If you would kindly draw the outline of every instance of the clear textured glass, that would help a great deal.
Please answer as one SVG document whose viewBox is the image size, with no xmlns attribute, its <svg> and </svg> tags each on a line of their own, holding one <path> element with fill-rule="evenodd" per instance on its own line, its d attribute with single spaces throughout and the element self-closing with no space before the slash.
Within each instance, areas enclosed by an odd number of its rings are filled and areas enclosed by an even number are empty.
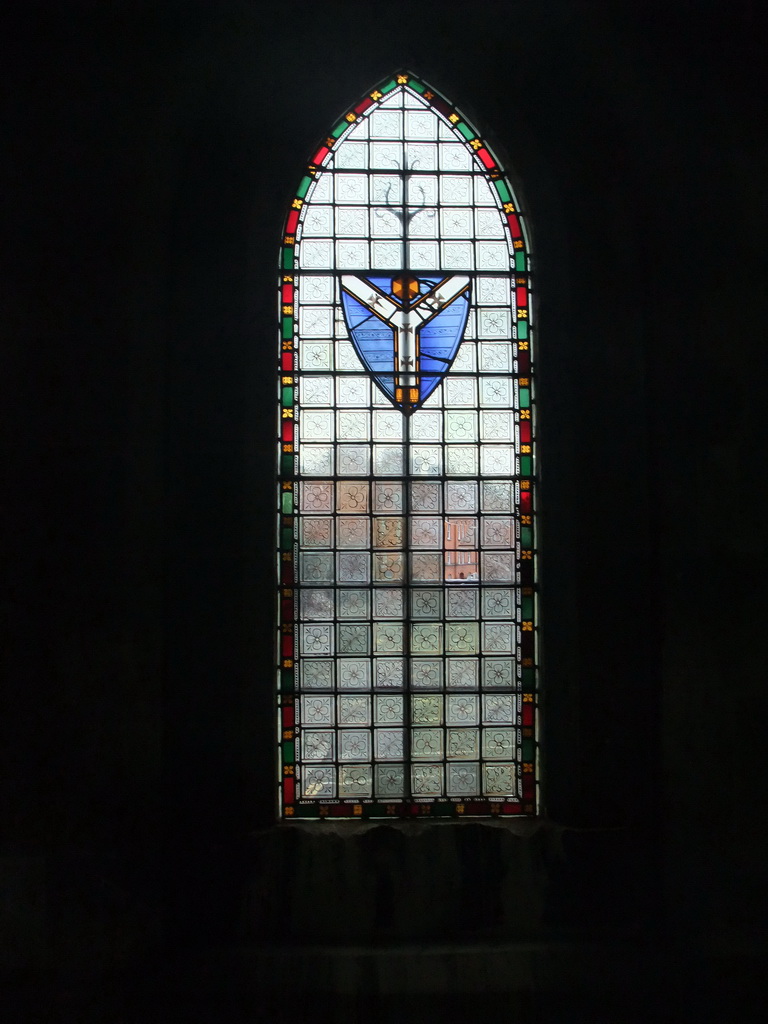
<svg viewBox="0 0 768 1024">
<path fill-rule="evenodd" d="M 524 512 L 520 474 L 532 475 L 529 324 L 519 289 L 527 287 L 527 266 L 510 189 L 492 168 L 495 158 L 457 113 L 450 117 L 405 77 L 370 94 L 370 104 L 335 127 L 292 204 L 283 258 L 281 284 L 280 569 L 282 736 L 285 793 L 293 790 L 297 813 L 330 804 L 347 817 L 391 814 L 383 805 L 451 803 L 457 814 L 466 801 L 523 801 L 523 752 L 533 732 L 522 734 L 524 678 L 533 656 L 523 656 L 534 604 L 526 560 L 532 560 L 530 494 Z"/>
</svg>

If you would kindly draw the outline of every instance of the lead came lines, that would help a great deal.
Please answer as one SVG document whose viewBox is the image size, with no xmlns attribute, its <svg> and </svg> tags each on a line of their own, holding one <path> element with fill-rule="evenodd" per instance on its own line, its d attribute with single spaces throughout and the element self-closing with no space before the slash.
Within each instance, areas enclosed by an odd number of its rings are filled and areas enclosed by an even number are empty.
<svg viewBox="0 0 768 1024">
<path fill-rule="evenodd" d="M 311 508 L 308 501 L 319 492 L 300 489 L 298 583 L 300 599 L 300 729 L 309 735 L 303 745 L 305 795 L 333 799 L 330 767 L 337 769 L 337 798 L 388 799 L 397 782 L 389 761 L 400 755 L 392 716 L 400 716 L 403 732 L 402 763 L 412 763 L 416 797 L 518 795 L 515 764 L 519 759 L 515 701 L 489 709 L 482 687 L 520 687 L 513 666 L 519 636 L 519 586 L 511 498 L 496 509 L 486 483 L 504 485 L 516 474 L 515 395 L 511 389 L 513 327 L 506 273 L 478 271 L 468 248 L 461 285 L 472 280 L 470 317 L 460 361 L 420 411 L 401 416 L 400 438 L 389 405 L 376 388 L 366 387 L 339 313 L 340 285 L 365 304 L 360 275 L 339 264 L 359 255 L 349 269 L 366 272 L 366 238 L 358 239 L 342 260 L 339 240 L 374 218 L 384 222 L 393 211 L 375 207 L 359 178 L 350 178 L 346 168 L 322 172 L 319 179 L 344 176 L 346 205 L 340 207 L 333 187 L 327 214 L 321 209 L 313 228 L 328 231 L 325 264 L 299 270 L 296 276 L 300 358 L 299 481 L 333 486 L 332 507 Z M 429 169 L 409 168 L 402 142 L 399 198 L 402 229 L 400 267 L 405 278 L 411 257 L 458 255 L 459 250 L 427 248 L 434 241 L 474 237 L 483 217 L 487 234 L 494 209 L 442 206 L 467 186 L 457 169 L 453 193 L 430 181 Z M 417 384 L 415 313 L 401 313 L 384 297 L 382 319 L 397 331 L 405 389 Z M 425 230 L 420 256 L 410 244 L 408 227 L 421 221 L 436 221 L 434 239 Z M 411 174 L 420 179 L 421 200 L 434 199 L 434 211 L 409 208 Z M 442 579 L 449 568 L 475 580 L 453 589 Z M 429 482 L 436 487 L 438 519 L 425 516 Z M 470 538 L 463 552 L 448 539 L 449 526 Z M 459 500 L 461 477 L 471 488 L 464 508 L 447 506 Z M 356 485 L 366 508 L 341 507 L 352 499 Z M 475 596 L 463 610 L 467 619 L 455 620 L 463 596 Z M 322 699 L 309 691 L 331 684 L 332 692 Z M 439 274 L 450 282 L 452 272 L 445 262 Z M 379 692 L 399 680 L 398 692 Z M 384 207 L 388 206 L 395 186 L 390 182 Z M 410 424 L 426 427 L 418 438 Z M 312 621 L 313 616 L 331 616 L 326 623 Z M 316 236 L 298 234 L 313 245 Z M 316 261 L 321 250 L 307 249 Z M 315 595 L 327 591 L 331 602 Z M 443 161 L 435 149 L 432 162 Z"/>
</svg>

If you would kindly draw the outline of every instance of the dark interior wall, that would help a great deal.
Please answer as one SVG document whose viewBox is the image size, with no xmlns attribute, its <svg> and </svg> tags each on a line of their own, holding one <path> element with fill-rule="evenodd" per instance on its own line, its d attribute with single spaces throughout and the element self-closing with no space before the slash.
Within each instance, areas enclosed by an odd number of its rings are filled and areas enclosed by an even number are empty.
<svg viewBox="0 0 768 1024">
<path fill-rule="evenodd" d="M 8 153 L 3 396 L 7 670 L 2 739 L 6 966 L 29 984 L 44 973 L 64 1006 L 152 952 L 208 943 L 317 941 L 330 917 L 334 942 L 465 940 L 629 935 L 732 951 L 764 941 L 762 709 L 760 594 L 765 565 L 762 326 L 766 295 L 758 267 L 765 219 L 759 12 L 749 3 L 646 4 L 615 9 L 563 1 L 545 4 L 421 5 L 399 18 L 345 2 L 259 12 L 251 3 L 32 7 L 11 33 L 4 105 Z M 461 105 L 495 143 L 520 184 L 532 225 L 539 297 L 542 500 L 542 595 L 546 825 L 523 836 L 478 826 L 331 836 L 272 828 L 272 545 L 274 276 L 283 213 L 310 148 L 351 100 L 398 66 L 409 66 Z M 276 898 L 278 878 L 290 893 L 287 912 Z"/>
</svg>

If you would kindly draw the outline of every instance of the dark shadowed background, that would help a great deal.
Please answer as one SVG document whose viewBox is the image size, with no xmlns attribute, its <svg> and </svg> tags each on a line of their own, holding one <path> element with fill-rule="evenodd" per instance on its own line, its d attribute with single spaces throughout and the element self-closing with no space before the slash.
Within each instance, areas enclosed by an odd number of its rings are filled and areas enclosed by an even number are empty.
<svg viewBox="0 0 768 1024">
<path fill-rule="evenodd" d="M 765 595 L 766 554 L 765 379 L 766 104 L 763 6 L 748 0 L 601 4 L 571 0 L 409 4 L 295 3 L 261 9 L 246 0 L 28 5 L 7 16 L 2 38 L 2 326 L 3 690 L 0 945 L 8 1021 L 470 1020 L 488 1013 L 506 1021 L 760 1020 L 766 947 Z M 491 141 L 519 187 L 530 222 L 538 304 L 545 819 L 532 825 L 276 826 L 272 712 L 275 288 L 282 219 L 312 147 L 355 99 L 397 68 L 409 67 L 459 105 Z"/>
</svg>

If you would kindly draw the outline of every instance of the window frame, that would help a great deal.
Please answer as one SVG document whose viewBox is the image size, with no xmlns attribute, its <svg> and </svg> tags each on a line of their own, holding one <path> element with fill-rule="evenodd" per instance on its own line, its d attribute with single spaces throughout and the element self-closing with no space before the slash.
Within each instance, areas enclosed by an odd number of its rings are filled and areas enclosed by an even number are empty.
<svg viewBox="0 0 768 1024">
<path fill-rule="evenodd" d="M 344 115 L 314 152 L 292 201 L 286 218 L 280 258 L 280 326 L 278 480 L 278 759 L 279 763 L 278 816 L 284 820 L 349 817 L 358 819 L 421 816 L 436 818 L 490 817 L 532 817 L 539 812 L 538 669 L 537 551 L 532 519 L 536 511 L 537 473 L 533 447 L 536 439 L 536 398 L 533 390 L 532 333 L 528 226 L 501 165 L 492 150 L 460 111 L 430 86 L 408 72 L 401 72 L 374 88 Z M 519 546 L 518 579 L 510 585 L 520 588 L 526 611 L 520 613 L 521 703 L 518 726 L 521 734 L 520 800 L 443 797 L 439 801 L 358 799 L 354 798 L 302 803 L 296 790 L 296 739 L 297 735 L 295 670 L 301 654 L 298 648 L 298 617 L 296 613 L 296 533 L 299 513 L 293 502 L 286 502 L 286 494 L 293 494 L 297 460 L 294 410 L 299 406 L 298 388 L 301 373 L 297 357 L 295 294 L 297 232 L 305 199 L 332 153 L 380 100 L 402 85 L 416 91 L 439 114 L 457 129 L 482 165 L 498 199 L 498 208 L 507 223 L 514 265 L 507 272 L 517 278 L 518 311 L 523 310 L 524 335 L 515 333 L 515 342 L 524 342 L 527 353 L 507 375 L 527 384 L 528 414 L 532 430 L 525 472 L 521 463 L 515 480 L 529 485 L 521 489 L 529 496 L 530 543 Z M 447 528 L 451 517 L 444 511 L 441 516 Z M 402 480 L 409 479 L 404 466 Z M 478 467 L 478 482 L 484 476 Z M 406 684 L 405 694 L 413 693 Z M 521 515 L 519 505 L 514 514 Z"/>
</svg>

